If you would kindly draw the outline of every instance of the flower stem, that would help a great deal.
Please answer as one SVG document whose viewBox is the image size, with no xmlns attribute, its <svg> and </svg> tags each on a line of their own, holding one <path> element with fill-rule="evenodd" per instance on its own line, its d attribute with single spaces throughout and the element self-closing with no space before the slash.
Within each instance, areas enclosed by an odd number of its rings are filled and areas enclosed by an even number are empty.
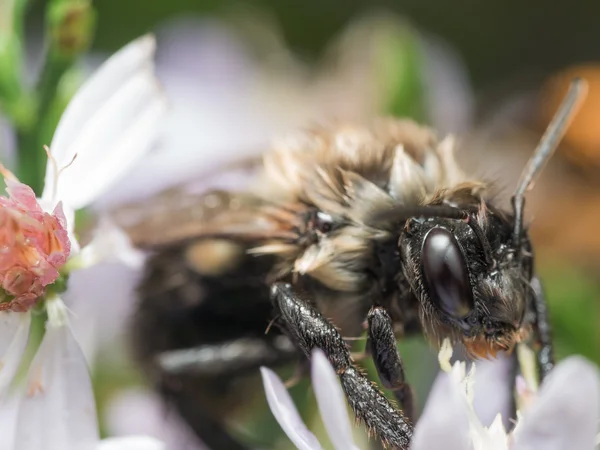
<svg viewBox="0 0 600 450">
<path fill-rule="evenodd" d="M 47 57 L 37 90 L 39 94 L 36 114 L 37 118 L 35 127 L 28 127 L 18 133 L 19 149 L 17 171 L 19 179 L 33 189 L 36 195 L 40 195 L 43 189 L 47 158 L 43 146 L 49 144 L 57 121 L 49 113 L 56 96 L 59 83 L 65 73 L 71 66 L 73 61 L 53 55 L 51 51 Z"/>
<path fill-rule="evenodd" d="M 34 310 L 32 316 L 28 341 L 16 376 L 16 380 L 24 380 L 33 359 L 42 341 L 45 332 L 45 328 L 47 317 L 45 310 Z"/>
<path fill-rule="evenodd" d="M 48 3 L 46 14 L 47 32 L 49 44 L 43 69 L 36 88 L 37 99 L 34 119 L 31 126 L 22 127 L 18 132 L 19 149 L 17 171 L 20 180 L 31 187 L 37 195 L 41 194 L 46 166 L 46 156 L 43 146 L 49 145 L 62 111 L 56 111 L 60 83 L 64 76 L 78 58 L 89 46 L 93 34 L 95 19 L 95 14 L 90 0 L 53 0 Z"/>
</svg>

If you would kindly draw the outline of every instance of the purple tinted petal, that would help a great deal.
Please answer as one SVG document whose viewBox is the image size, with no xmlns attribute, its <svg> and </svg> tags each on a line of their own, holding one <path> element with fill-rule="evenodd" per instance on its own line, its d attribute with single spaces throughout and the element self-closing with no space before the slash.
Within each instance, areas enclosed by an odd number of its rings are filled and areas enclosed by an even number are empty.
<svg viewBox="0 0 600 450">
<path fill-rule="evenodd" d="M 598 431 L 598 422 L 600 418 L 600 386 L 596 367 L 582 357 L 570 357 L 558 365 L 543 384 L 539 392 L 538 397 L 524 415 L 520 429 L 516 431 L 514 450 L 533 450 L 537 449 L 552 450 L 568 449 L 591 450 L 595 448 L 595 442 Z"/>
<path fill-rule="evenodd" d="M 271 410 L 274 416 L 291 441 L 301 450 L 320 450 L 321 446 L 316 438 L 306 427 L 298 413 L 292 400 L 284 385 L 276 374 L 272 371 L 263 367 L 261 373 L 268 403 Z"/>
<path fill-rule="evenodd" d="M 4 396 L 14 377 L 17 372 L 24 351 L 28 341 L 31 313 L 0 312 L 0 399 Z"/>
<path fill-rule="evenodd" d="M 332 367 L 323 352 L 319 350 L 315 350 L 311 361 L 312 383 L 323 422 L 334 447 L 339 450 L 358 449 L 353 441 L 351 429 L 347 411 L 347 405 L 344 394 L 340 387 L 337 377 Z"/>
<path fill-rule="evenodd" d="M 460 389 L 447 373 L 440 373 L 435 382 L 422 415 L 416 427 L 411 448 L 413 450 L 431 450 L 435 449 L 454 450 L 466 450 L 471 448 L 471 440 L 469 436 L 469 424 L 466 400 L 459 390 Z"/>
<path fill-rule="evenodd" d="M 19 443 L 19 450 L 82 450 L 95 449 L 98 441 L 96 410 L 90 377 L 84 356 L 68 326 L 53 327 L 49 326 L 29 370 L 27 378 L 26 392 L 21 399 L 15 440 Z"/>
<path fill-rule="evenodd" d="M 6 395 L 0 399 L 0 423 L 2 432 L 0 432 L 0 449 L 15 449 L 15 433 L 18 416 L 19 397 L 15 395 Z"/>
<path fill-rule="evenodd" d="M 503 355 L 491 360 L 480 360 L 476 362 L 475 385 L 475 393 L 473 405 L 475 411 L 484 426 L 490 426 L 499 412 L 502 416 L 505 427 L 509 426 L 508 418 L 511 410 L 512 396 L 510 378 L 512 375 L 512 359 Z"/>
</svg>

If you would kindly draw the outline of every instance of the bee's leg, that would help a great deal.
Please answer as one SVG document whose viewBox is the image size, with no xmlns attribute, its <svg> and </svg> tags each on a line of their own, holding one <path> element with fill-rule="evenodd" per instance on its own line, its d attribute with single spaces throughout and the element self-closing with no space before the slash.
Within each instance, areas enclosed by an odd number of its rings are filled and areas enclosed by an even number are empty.
<svg viewBox="0 0 600 450">
<path fill-rule="evenodd" d="M 347 399 L 356 416 L 364 421 L 368 428 L 374 432 L 381 440 L 395 448 L 408 449 L 414 428 L 400 411 L 396 410 L 383 394 L 355 367 L 346 344 L 336 328 L 315 308 L 309 302 L 298 295 L 289 284 L 277 283 L 272 286 L 271 296 L 273 302 L 286 331 L 309 358 L 313 350 L 317 348 L 323 350 L 339 377 Z"/>
<path fill-rule="evenodd" d="M 518 396 L 517 389 L 517 377 L 519 373 L 519 364 L 517 351 L 513 351 L 508 357 L 510 361 L 509 377 L 510 396 L 507 413 L 508 417 L 508 427 L 508 431 L 511 431 L 517 423 L 517 412 L 518 408 L 517 401 Z"/>
<path fill-rule="evenodd" d="M 538 277 L 536 276 L 532 279 L 531 284 L 534 294 L 534 301 L 533 305 L 535 314 L 534 329 L 536 342 L 539 347 L 537 355 L 541 381 L 545 378 L 555 365 L 554 360 L 552 338 L 547 306 L 542 286 Z"/>
<path fill-rule="evenodd" d="M 392 390 L 403 411 L 405 416 L 414 423 L 414 397 L 413 392 L 410 386 L 406 381 L 401 358 L 397 348 L 397 344 L 393 329 L 391 318 L 383 307 L 373 307 L 368 314 L 369 332 L 369 338 L 367 344 L 371 354 L 380 379 L 383 385 L 388 389 Z"/>
<path fill-rule="evenodd" d="M 287 336 L 278 336 L 270 342 L 264 339 L 245 337 L 220 343 L 199 345 L 193 348 L 172 350 L 164 352 L 157 357 L 157 363 L 165 373 L 173 375 L 184 374 L 195 375 L 203 377 L 216 377 L 233 373 L 240 374 L 247 371 L 255 370 L 262 366 L 271 366 L 294 360 L 298 355 L 298 351 Z"/>
</svg>

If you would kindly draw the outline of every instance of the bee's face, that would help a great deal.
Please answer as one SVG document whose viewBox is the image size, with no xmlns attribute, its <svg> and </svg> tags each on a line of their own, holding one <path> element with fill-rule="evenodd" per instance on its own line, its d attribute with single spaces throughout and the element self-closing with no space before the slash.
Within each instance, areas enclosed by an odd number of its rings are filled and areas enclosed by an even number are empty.
<svg viewBox="0 0 600 450">
<path fill-rule="evenodd" d="M 412 220 L 409 224 L 409 229 L 399 243 L 408 268 L 406 275 L 420 301 L 421 317 L 424 327 L 430 336 L 439 342 L 448 337 L 455 341 L 462 341 L 471 354 L 478 357 L 493 356 L 498 351 L 511 349 L 521 338 L 528 288 L 525 281 L 528 277 L 514 258 L 510 242 L 511 224 L 488 211 L 480 211 L 470 219 L 476 220 L 481 231 L 478 235 L 466 221 L 445 219 Z"/>
</svg>

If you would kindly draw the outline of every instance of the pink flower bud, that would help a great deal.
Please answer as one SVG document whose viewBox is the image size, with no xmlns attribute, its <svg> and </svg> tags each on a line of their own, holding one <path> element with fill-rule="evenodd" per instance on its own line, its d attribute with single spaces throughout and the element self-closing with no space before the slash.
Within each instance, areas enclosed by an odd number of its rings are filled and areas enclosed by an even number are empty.
<svg viewBox="0 0 600 450">
<path fill-rule="evenodd" d="M 66 221 L 60 203 L 51 214 L 44 212 L 38 203 L 34 193 L 30 187 L 10 178 L 6 178 L 8 198 L 0 196 L 0 285 L 9 301 L 0 304 L 0 310 L 26 311 L 31 308 L 44 293 L 46 286 L 54 283 L 59 276 L 59 269 L 65 264 L 70 252 L 70 244 L 66 227 Z"/>
</svg>

